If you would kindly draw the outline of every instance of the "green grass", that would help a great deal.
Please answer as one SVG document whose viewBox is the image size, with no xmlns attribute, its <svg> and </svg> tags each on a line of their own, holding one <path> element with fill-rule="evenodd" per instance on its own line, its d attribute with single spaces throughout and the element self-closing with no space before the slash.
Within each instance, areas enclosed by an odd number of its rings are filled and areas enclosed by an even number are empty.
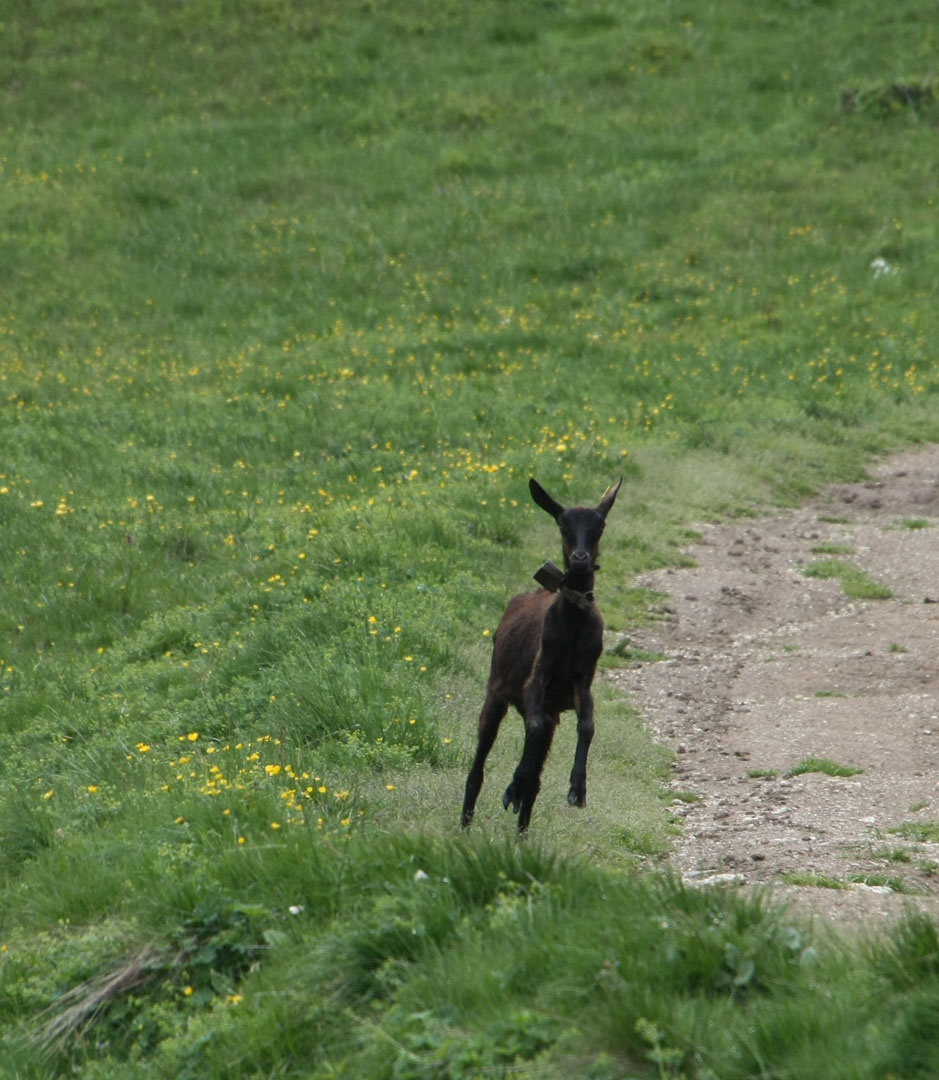
<svg viewBox="0 0 939 1080">
<path fill-rule="evenodd" d="M 685 804 L 694 804 L 703 801 L 704 796 L 697 792 L 683 791 L 670 791 L 669 794 L 671 798 Z"/>
<path fill-rule="evenodd" d="M 841 544 L 833 542 L 823 542 L 812 547 L 811 551 L 815 554 L 840 555 L 851 555 L 855 554 L 855 550 L 853 546 L 848 544 Z"/>
<path fill-rule="evenodd" d="M 897 826 L 887 829 L 889 833 L 913 840 L 934 843 L 939 842 L 939 821 L 923 821 L 921 822 L 904 822 Z"/>
<path fill-rule="evenodd" d="M 852 884 L 873 887 L 888 888 L 893 892 L 904 895 L 920 895 L 922 891 L 895 875 L 877 874 L 853 874 L 845 881 L 826 875 L 818 875 L 808 872 L 787 872 L 780 875 L 780 880 L 793 886 L 823 888 L 837 891 L 848 889 Z"/>
<path fill-rule="evenodd" d="M 809 757 L 794 766 L 788 771 L 788 775 L 793 776 L 809 773 L 821 773 L 830 777 L 847 777 L 862 774 L 864 770 L 856 767 L 841 765 L 827 758 Z"/>
<path fill-rule="evenodd" d="M 601 666 L 617 666 L 647 663 L 658 663 L 667 659 L 667 654 L 659 651 L 646 650 L 632 646 L 627 638 L 605 651 Z"/>
<path fill-rule="evenodd" d="M 861 884 L 871 887 L 889 888 L 893 892 L 905 895 L 920 895 L 924 891 L 893 875 L 879 874 L 859 874 L 850 876 L 849 881 L 855 884 Z"/>
<path fill-rule="evenodd" d="M 780 880 L 786 884 L 802 887 L 812 887 L 836 890 L 843 890 L 848 887 L 846 883 L 829 875 L 821 875 L 810 872 L 793 871 L 795 872 L 785 872 L 780 875 Z"/>
<path fill-rule="evenodd" d="M 824 580 L 838 580 L 845 595 L 852 599 L 889 599 L 893 594 L 889 588 L 877 582 L 862 569 L 838 559 L 832 558 L 815 561 L 802 569 L 805 576 Z"/>
<path fill-rule="evenodd" d="M 889 861 L 896 862 L 908 863 L 912 861 L 912 855 L 909 849 L 900 847 L 890 848 L 885 847 L 872 851 L 872 857 Z"/>
<path fill-rule="evenodd" d="M 564 804 L 575 725 L 564 717 L 525 847 L 498 797 L 520 754 L 520 723 L 509 717 L 494 752 L 471 839 L 455 826 L 495 627 L 504 603 L 559 546 L 556 531 L 526 496 L 533 473 L 561 500 L 594 501 L 620 474 L 626 478 L 606 533 L 597 596 L 616 639 L 667 614 L 668 599 L 637 584 L 640 571 L 690 564 L 696 523 L 794 504 L 826 482 L 858 480 L 870 455 L 939 436 L 934 171 L 936 109 L 929 14 L 918 0 L 747 9 L 737 0 L 701 12 L 658 5 L 443 3 L 166 2 L 11 0 L 0 19 L 0 521 L 0 982 L 4 1068 L 27 1077 L 495 1076 L 819 1075 L 822 1044 L 829 1076 L 933 1076 L 935 1051 L 922 1023 L 935 980 L 926 925 L 895 931 L 864 955 L 795 925 L 768 901 L 688 891 L 655 876 L 674 837 L 666 789 L 670 758 L 612 689 L 601 687 L 586 812 Z"/>
</svg>

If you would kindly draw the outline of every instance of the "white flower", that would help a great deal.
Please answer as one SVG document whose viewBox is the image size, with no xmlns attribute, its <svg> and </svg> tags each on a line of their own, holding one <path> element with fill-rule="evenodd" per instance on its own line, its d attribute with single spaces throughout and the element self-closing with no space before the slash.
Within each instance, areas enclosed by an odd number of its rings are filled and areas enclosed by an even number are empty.
<svg viewBox="0 0 939 1080">
<path fill-rule="evenodd" d="M 289 913 L 294 916 L 301 914 L 304 910 L 304 905 L 291 905 L 288 909 Z"/>
<path fill-rule="evenodd" d="M 884 276 L 896 273 L 896 268 L 891 266 L 884 258 L 878 256 L 872 260 L 870 266 L 873 271 L 875 279 Z"/>
<path fill-rule="evenodd" d="M 422 869 L 418 869 L 414 875 L 414 881 L 417 882 L 424 881 L 429 879 L 429 875 L 424 871 Z"/>
</svg>

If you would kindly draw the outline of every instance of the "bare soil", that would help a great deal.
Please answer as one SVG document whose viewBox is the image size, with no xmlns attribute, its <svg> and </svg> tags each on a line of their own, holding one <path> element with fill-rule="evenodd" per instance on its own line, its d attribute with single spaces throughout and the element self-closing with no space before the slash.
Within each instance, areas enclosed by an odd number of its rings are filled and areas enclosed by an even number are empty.
<svg viewBox="0 0 939 1080">
<path fill-rule="evenodd" d="M 640 582 L 667 595 L 659 621 L 630 635 L 630 648 L 666 658 L 644 661 L 608 674 L 638 705 L 654 734 L 674 749 L 673 809 L 683 822 L 672 859 L 677 870 L 690 882 L 731 881 L 745 887 L 773 884 L 773 894 L 834 920 L 875 920 L 900 914 L 910 905 L 939 912 L 939 445 L 905 453 L 870 468 L 868 482 L 831 487 L 803 507 L 765 518 L 699 526 L 700 538 L 688 548 L 697 566 L 648 574 Z M 807 565 L 830 557 L 849 562 L 892 591 L 890 599 L 851 600 L 838 581 L 805 576 Z M 794 776 L 790 770 L 811 757 L 864 770 L 841 778 L 814 771 Z M 934 825 L 932 843 L 895 830 Z"/>
</svg>

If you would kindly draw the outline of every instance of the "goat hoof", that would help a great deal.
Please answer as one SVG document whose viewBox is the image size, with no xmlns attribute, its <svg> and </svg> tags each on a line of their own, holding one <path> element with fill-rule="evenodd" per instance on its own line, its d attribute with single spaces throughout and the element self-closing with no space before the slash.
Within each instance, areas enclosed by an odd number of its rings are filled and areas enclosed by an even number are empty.
<svg viewBox="0 0 939 1080">
<path fill-rule="evenodd" d="M 511 785 L 506 789 L 502 800 L 504 809 L 508 810 L 511 804 L 513 813 L 518 813 L 520 808 L 520 801 L 517 797 L 513 795 Z"/>
<path fill-rule="evenodd" d="M 568 795 L 567 801 L 572 806 L 580 808 L 584 808 L 586 805 L 586 797 L 585 793 L 578 793 L 573 790 L 571 790 Z"/>
</svg>

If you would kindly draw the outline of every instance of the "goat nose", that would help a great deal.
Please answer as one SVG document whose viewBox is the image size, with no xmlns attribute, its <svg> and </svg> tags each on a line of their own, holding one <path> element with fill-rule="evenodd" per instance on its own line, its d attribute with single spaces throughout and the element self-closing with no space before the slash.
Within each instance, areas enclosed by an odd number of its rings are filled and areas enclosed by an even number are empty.
<svg viewBox="0 0 939 1080">
<path fill-rule="evenodd" d="M 572 564 L 579 565 L 589 564 L 590 560 L 589 553 L 583 549 L 578 549 L 573 552 L 571 559 Z"/>
</svg>

